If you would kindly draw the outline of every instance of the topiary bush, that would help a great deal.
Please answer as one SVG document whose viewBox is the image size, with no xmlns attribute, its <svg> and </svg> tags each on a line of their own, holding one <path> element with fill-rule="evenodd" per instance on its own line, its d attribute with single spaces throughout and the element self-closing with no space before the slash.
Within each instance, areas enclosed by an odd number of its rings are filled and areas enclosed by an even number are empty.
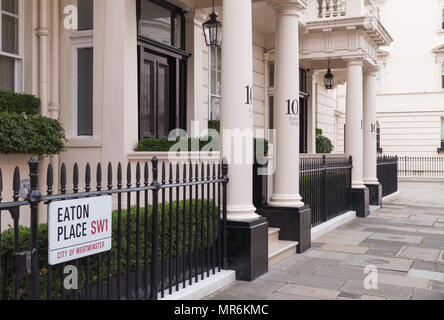
<svg viewBox="0 0 444 320">
<path fill-rule="evenodd" d="M 57 154 L 64 150 L 64 143 L 65 141 L 64 130 L 61 124 L 56 120 L 44 117 L 33 115 L 28 115 L 3 112 L 0 115 L 0 152 L 6 154 L 23 154 L 46 155 L 52 155 Z"/>
<path fill-rule="evenodd" d="M 323 133 L 321 129 L 316 129 L 316 152 L 320 154 L 330 154 L 333 150 L 333 145 L 330 140 L 326 137 L 322 135 Z"/>
<path fill-rule="evenodd" d="M 0 89 L 0 112 L 4 112 L 21 114 L 24 113 L 28 115 L 38 115 L 40 112 L 40 99 L 32 95 L 15 93 Z"/>
<path fill-rule="evenodd" d="M 0 90 L 0 153 L 9 154 L 18 154 L 49 155 L 49 156 L 60 153 L 64 150 L 65 137 L 62 125 L 56 120 L 40 116 L 40 100 L 33 95 L 9 92 L 10 91 Z"/>
</svg>

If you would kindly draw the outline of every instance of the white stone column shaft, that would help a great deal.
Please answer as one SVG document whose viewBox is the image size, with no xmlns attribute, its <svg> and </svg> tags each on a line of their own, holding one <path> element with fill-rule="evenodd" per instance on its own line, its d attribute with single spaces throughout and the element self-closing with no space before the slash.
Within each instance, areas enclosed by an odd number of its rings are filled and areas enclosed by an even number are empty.
<svg viewBox="0 0 444 320">
<path fill-rule="evenodd" d="M 377 171 L 377 158 L 376 125 L 377 121 L 376 112 L 376 75 L 377 69 L 373 68 L 364 73 L 363 92 L 363 104 L 364 136 L 364 182 L 366 185 L 373 184 L 378 184 Z"/>
<path fill-rule="evenodd" d="M 229 166 L 229 175 L 230 181 L 228 185 L 227 206 L 228 221 L 249 221 L 256 220 L 260 217 L 255 213 L 256 209 L 252 202 L 252 146 L 253 114 L 252 97 L 247 96 L 253 85 L 252 38 L 252 10 L 251 1 L 223 0 L 223 9 L 222 32 L 223 36 L 222 45 L 221 94 L 221 124 L 222 144 L 222 155 L 228 158 Z M 229 135 L 229 130 L 242 136 L 242 146 L 236 148 L 235 143 L 236 139 Z M 243 153 L 240 160 L 239 153 Z M 247 155 L 250 150 L 251 154 Z"/>
<path fill-rule="evenodd" d="M 346 106 L 346 144 L 345 149 L 347 154 L 353 156 L 352 188 L 356 189 L 365 188 L 363 180 L 363 64 L 362 59 L 347 60 L 347 83 Z"/>
<path fill-rule="evenodd" d="M 304 206 L 299 191 L 299 77 L 299 22 L 300 6 L 296 3 L 284 5 L 276 5 L 277 19 L 275 54 L 275 101 L 274 114 L 276 133 L 276 145 L 274 149 L 276 153 L 276 170 L 274 176 L 274 185 L 273 192 L 270 203 L 271 206 L 284 207 L 293 207 L 300 208 Z"/>
</svg>

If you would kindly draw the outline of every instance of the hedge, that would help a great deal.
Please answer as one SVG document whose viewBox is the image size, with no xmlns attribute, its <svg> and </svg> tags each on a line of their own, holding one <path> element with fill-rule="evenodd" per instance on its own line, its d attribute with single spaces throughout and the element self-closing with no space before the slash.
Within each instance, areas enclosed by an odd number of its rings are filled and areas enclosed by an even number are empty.
<svg viewBox="0 0 444 320">
<path fill-rule="evenodd" d="M 0 112 L 5 112 L 21 114 L 24 113 L 28 115 L 38 115 L 40 112 L 40 99 L 32 95 L 15 93 L 8 91 L 0 89 Z"/>
<path fill-rule="evenodd" d="M 179 142 L 179 138 L 170 142 L 167 138 L 146 138 L 139 141 L 138 145 L 136 149 L 137 152 L 168 152 L 173 146 Z M 208 144 L 212 141 L 212 138 L 205 137 L 200 139 L 196 138 L 188 138 L 188 151 L 200 151 Z M 192 150 L 192 148 L 197 142 L 200 150 Z M 217 144 L 217 148 L 211 151 L 219 151 L 219 144 Z"/>
<path fill-rule="evenodd" d="M 56 120 L 44 117 L 33 115 L 27 115 L 4 112 L 0 114 L 0 152 L 6 154 L 13 154 L 18 153 L 22 154 L 45 155 L 52 155 L 57 154 L 64 150 L 64 143 L 65 141 L 64 130 L 61 124 Z"/>
<path fill-rule="evenodd" d="M 127 264 L 127 210 L 121 210 L 121 262 L 121 276 L 136 270 L 136 231 L 137 213 L 136 208 L 132 206 L 130 216 L 130 265 Z M 11 227 L 1 234 L 2 272 L 5 271 L 5 262 L 8 279 L 0 286 L 1 290 L 5 286 L 8 300 L 14 298 L 14 285 L 12 276 L 14 239 L 14 231 Z M 39 254 L 38 269 L 38 299 L 47 299 L 47 278 L 48 228 L 47 224 L 40 224 L 38 228 L 38 250 Z M 139 270 L 143 269 L 145 262 L 144 252 L 148 246 L 148 264 L 151 264 L 152 240 L 152 206 L 148 206 L 149 235 L 148 244 L 145 243 L 145 209 L 140 207 L 139 218 Z M 118 239 L 117 235 L 118 219 L 118 212 L 113 210 L 112 227 L 111 276 L 115 277 L 118 273 Z M 179 240 L 178 256 L 182 255 L 184 251 L 182 240 L 183 234 L 183 217 L 185 216 L 187 244 L 189 237 L 189 213 L 190 203 L 188 199 L 183 210 L 184 201 L 179 202 Z M 52 299 L 60 298 L 61 286 L 61 274 L 63 270 L 61 266 L 54 266 L 51 275 L 52 293 Z M 29 250 L 30 238 L 30 228 L 20 226 L 19 239 L 19 250 Z M 166 260 L 169 256 L 169 212 L 170 204 L 165 202 L 165 245 L 164 253 Z M 92 286 L 96 284 L 98 277 L 96 256 L 91 256 L 89 260 L 90 279 L 89 284 Z M 177 202 L 172 202 L 173 219 L 172 224 L 172 236 L 173 240 L 172 257 L 176 257 L 176 210 Z M 79 290 L 85 288 L 85 258 L 79 260 L 78 272 Z M 162 204 L 159 204 L 158 229 L 158 261 L 161 262 L 161 246 Z M 29 279 L 23 279 L 20 284 L 20 299 L 29 299 Z M 107 253 L 103 253 L 101 261 L 101 279 L 105 281 L 108 277 L 107 272 Z M 195 223 L 195 214 L 193 209 L 192 235 L 200 230 L 201 208 L 201 202 L 199 201 L 198 219 L 199 223 Z M 206 248 L 207 240 L 207 222 L 206 218 L 207 206 L 207 201 L 204 201 L 204 239 L 202 247 Z M 212 215 L 213 205 L 211 201 L 209 206 L 210 218 L 210 247 L 212 244 L 213 230 Z M 198 247 L 202 246 L 200 232 L 197 241 Z M 196 200 L 193 200 L 192 207 L 196 206 Z M 193 247 L 195 239 L 193 236 Z M 215 210 L 217 216 L 217 206 Z"/>
</svg>

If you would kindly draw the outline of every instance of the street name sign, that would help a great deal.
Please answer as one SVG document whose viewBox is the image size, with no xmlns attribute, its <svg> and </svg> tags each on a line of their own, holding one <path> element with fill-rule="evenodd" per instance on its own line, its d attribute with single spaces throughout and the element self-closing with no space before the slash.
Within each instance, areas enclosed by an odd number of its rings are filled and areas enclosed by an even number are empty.
<svg viewBox="0 0 444 320">
<path fill-rule="evenodd" d="M 55 265 L 104 252 L 111 250 L 112 246 L 112 196 L 99 197 L 71 200 L 54 202 L 50 203 L 48 217 L 48 260 L 50 265 Z"/>
</svg>

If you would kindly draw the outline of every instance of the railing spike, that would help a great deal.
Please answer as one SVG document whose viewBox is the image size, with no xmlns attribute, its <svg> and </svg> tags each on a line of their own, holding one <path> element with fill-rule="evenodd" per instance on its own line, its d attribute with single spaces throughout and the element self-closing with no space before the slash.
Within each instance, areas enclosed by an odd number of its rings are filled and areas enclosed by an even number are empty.
<svg viewBox="0 0 444 320">
<path fill-rule="evenodd" d="M 66 187 L 67 179 L 66 170 L 66 166 L 63 162 L 61 168 L 60 181 L 61 189 L 61 193 L 64 194 L 66 193 Z"/>
<path fill-rule="evenodd" d="M 50 195 L 53 193 L 53 168 L 51 164 L 48 165 L 47 174 L 47 194 Z"/>
<path fill-rule="evenodd" d="M 148 162 L 145 162 L 144 169 L 144 180 L 145 186 L 148 186 L 149 184 L 149 167 Z"/>
<path fill-rule="evenodd" d="M 0 167 L 0 203 L 2 200 L 3 184 L 2 171 Z"/>
<path fill-rule="evenodd" d="M 107 186 L 109 190 L 112 189 L 113 182 L 112 163 L 110 162 L 108 163 L 107 176 L 108 184 Z"/>
<path fill-rule="evenodd" d="M 73 189 L 74 193 L 77 193 L 79 190 L 78 186 L 79 182 L 79 173 L 78 164 L 76 163 L 74 164 L 73 175 L 73 182 L 74 186 Z"/>
<path fill-rule="evenodd" d="M 96 171 L 96 176 L 97 190 L 101 190 L 102 188 L 102 168 L 101 163 L 98 163 Z"/>
<path fill-rule="evenodd" d="M 137 162 L 136 169 L 136 186 L 139 187 L 140 187 L 141 173 L 141 167 L 139 162 Z"/>
<path fill-rule="evenodd" d="M 15 167 L 14 171 L 13 180 L 13 196 L 15 201 L 17 201 L 19 197 L 20 183 L 20 171 L 18 167 Z"/>
<path fill-rule="evenodd" d="M 130 188 L 131 186 L 131 163 L 128 163 L 127 168 L 127 187 Z"/>
<path fill-rule="evenodd" d="M 117 172 L 117 187 L 120 189 L 122 186 L 122 166 L 120 162 L 119 161 Z"/>
<path fill-rule="evenodd" d="M 91 168 L 89 163 L 87 163 L 85 171 L 85 188 L 86 192 L 89 192 L 91 188 L 90 186 L 91 182 Z"/>
</svg>

